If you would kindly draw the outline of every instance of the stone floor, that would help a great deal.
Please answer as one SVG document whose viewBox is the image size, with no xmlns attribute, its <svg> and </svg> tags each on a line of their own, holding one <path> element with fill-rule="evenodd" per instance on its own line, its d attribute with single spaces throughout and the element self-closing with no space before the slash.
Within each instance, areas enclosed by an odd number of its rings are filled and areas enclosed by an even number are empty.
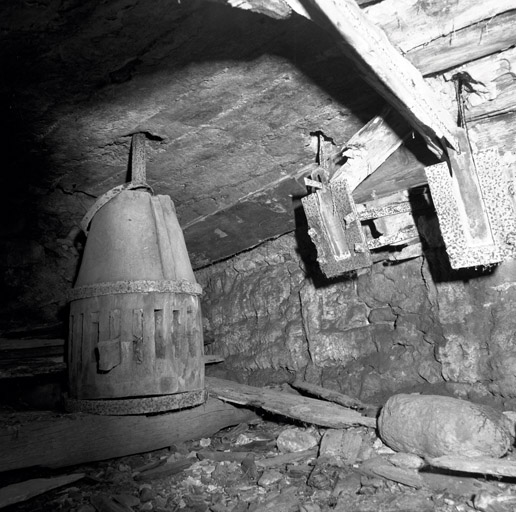
<svg viewBox="0 0 516 512">
<path fill-rule="evenodd" d="M 212 437 L 175 445 L 167 449 L 59 470 L 30 470 L 30 477 L 80 472 L 87 475 L 75 483 L 3 509 L 9 512 L 71 511 L 78 512 L 182 511 L 187 512 L 378 512 L 417 511 L 462 512 L 475 511 L 498 512 L 513 511 L 516 507 L 516 480 L 491 479 L 477 475 L 445 474 L 426 471 L 422 460 L 407 454 L 396 454 L 378 439 L 373 429 L 355 427 L 347 429 L 335 436 L 336 431 L 308 426 L 284 423 L 274 418 L 257 420 L 220 431 Z M 25 480 L 29 472 L 10 476 L 10 484 L 14 479 Z M 423 485 L 416 483 L 421 476 Z"/>
</svg>

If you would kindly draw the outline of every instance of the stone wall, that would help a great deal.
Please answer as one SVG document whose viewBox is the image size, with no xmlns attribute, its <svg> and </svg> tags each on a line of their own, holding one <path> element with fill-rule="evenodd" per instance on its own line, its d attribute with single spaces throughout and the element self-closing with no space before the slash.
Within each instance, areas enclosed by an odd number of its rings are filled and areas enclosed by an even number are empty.
<svg viewBox="0 0 516 512">
<path fill-rule="evenodd" d="M 508 262 L 494 268 L 462 271 L 452 271 L 442 250 L 393 265 L 380 262 L 352 277 L 328 281 L 318 274 L 313 255 L 300 254 L 296 237 L 291 233 L 250 251 L 197 272 L 197 278 L 204 289 L 203 307 L 205 338 L 209 345 L 208 352 L 225 356 L 223 365 L 209 367 L 208 372 L 257 384 L 289 381 L 297 376 L 366 400 L 381 400 L 387 395 L 404 390 L 438 390 L 477 400 L 493 399 L 493 395 L 506 401 L 516 397 L 516 347 L 513 341 L 516 331 L 516 316 L 512 313 L 516 302 L 516 262 Z"/>
</svg>

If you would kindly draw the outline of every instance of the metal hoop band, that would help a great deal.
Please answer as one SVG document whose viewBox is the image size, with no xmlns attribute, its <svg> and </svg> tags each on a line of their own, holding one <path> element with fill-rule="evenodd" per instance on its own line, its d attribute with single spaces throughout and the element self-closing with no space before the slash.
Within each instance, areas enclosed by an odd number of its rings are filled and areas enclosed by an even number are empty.
<svg viewBox="0 0 516 512">
<path fill-rule="evenodd" d="M 108 282 L 82 286 L 72 289 L 69 295 L 69 301 L 70 301 L 105 295 L 137 293 L 181 293 L 193 295 L 202 295 L 202 287 L 197 283 L 183 280 L 183 281 L 162 280 L 158 281 L 146 280 L 139 281 L 126 281 Z"/>
</svg>

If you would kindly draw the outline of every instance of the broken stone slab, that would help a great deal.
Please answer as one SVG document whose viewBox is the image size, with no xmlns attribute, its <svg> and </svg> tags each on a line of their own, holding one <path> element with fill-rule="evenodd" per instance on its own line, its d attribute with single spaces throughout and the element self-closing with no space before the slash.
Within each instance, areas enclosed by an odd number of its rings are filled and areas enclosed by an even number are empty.
<svg viewBox="0 0 516 512">
<path fill-rule="evenodd" d="M 504 477 L 516 477 L 516 462 L 494 458 L 485 457 L 471 458 L 452 456 L 444 456 L 436 458 L 426 458 L 427 463 L 434 467 L 467 473 L 487 475 L 492 475 Z"/>
<path fill-rule="evenodd" d="M 301 504 L 299 508 L 299 512 L 321 512 L 321 508 L 318 504 L 314 503 L 303 503 L 305 504 Z"/>
<path fill-rule="evenodd" d="M 287 428 L 280 433 L 276 441 L 276 444 L 281 453 L 285 453 L 302 452 L 318 446 L 318 440 L 314 434 L 309 431 L 298 428 Z"/>
<path fill-rule="evenodd" d="M 416 489 L 426 488 L 426 483 L 416 470 L 398 467 L 382 457 L 376 457 L 366 461 L 360 465 L 359 470 L 362 474 L 380 477 L 389 480 L 397 482 Z"/>
<path fill-rule="evenodd" d="M 329 429 L 324 434 L 321 440 L 320 451 L 320 456 L 333 458 L 346 464 L 352 464 L 356 462 L 362 445 L 362 436 L 357 431 L 340 429 Z"/>
<path fill-rule="evenodd" d="M 262 459 L 256 461 L 256 465 L 262 468 L 267 468 L 278 467 L 305 459 L 308 460 L 317 457 L 318 450 L 315 448 L 300 452 L 294 452 L 276 456 L 271 458 Z"/>
<path fill-rule="evenodd" d="M 414 454 L 406 453 L 402 452 L 398 452 L 393 454 L 388 457 L 389 462 L 390 462 L 396 466 L 409 469 L 419 470 L 425 465 L 425 461 L 420 457 Z"/>
<path fill-rule="evenodd" d="M 154 479 L 168 477 L 179 473 L 193 465 L 197 460 L 193 458 L 187 458 L 180 460 L 167 462 L 152 469 L 137 474 L 133 477 L 137 481 L 149 481 Z"/>
<path fill-rule="evenodd" d="M 141 502 L 140 498 L 137 497 L 133 495 L 127 494 L 114 494 L 112 497 L 115 501 L 119 503 L 128 507 L 134 507 L 139 506 Z"/>
<path fill-rule="evenodd" d="M 339 475 L 332 491 L 332 496 L 337 497 L 343 495 L 354 495 L 358 493 L 361 487 L 361 477 L 359 473 L 353 471 L 352 473 L 346 474 L 339 474 Z"/>
<path fill-rule="evenodd" d="M 316 463 L 307 480 L 307 484 L 308 486 L 321 491 L 328 491 L 329 494 L 333 489 L 339 476 L 340 472 L 338 468 L 332 464 L 322 460 L 319 458 Z"/>
<path fill-rule="evenodd" d="M 281 493 L 273 495 L 253 509 L 253 512 L 297 512 L 299 509 L 299 499 L 297 496 L 297 489 L 294 487 L 289 487 L 282 490 Z"/>
<path fill-rule="evenodd" d="M 250 452 L 228 452 L 216 451 L 202 450 L 197 453 L 197 457 L 201 460 L 208 459 L 219 462 L 224 461 L 237 462 L 241 462 L 253 454 Z"/>
<path fill-rule="evenodd" d="M 256 463 L 254 454 L 249 454 L 241 463 L 241 467 L 244 473 L 244 475 L 248 477 L 248 479 L 254 482 L 258 479 L 258 469 Z"/>
<path fill-rule="evenodd" d="M 475 509 L 484 512 L 513 512 L 516 507 L 516 495 L 509 492 L 501 494 L 493 495 L 486 492 L 481 492 L 474 496 L 473 502 Z"/>
<path fill-rule="evenodd" d="M 134 510 L 130 507 L 116 501 L 112 496 L 105 494 L 93 495 L 90 500 L 91 504 L 97 512 L 130 512 Z"/>
<path fill-rule="evenodd" d="M 257 482 L 259 486 L 266 488 L 276 483 L 280 482 L 283 478 L 283 474 L 277 470 L 273 469 L 267 469 L 262 475 Z"/>
<path fill-rule="evenodd" d="M 425 457 L 438 457 L 446 455 L 468 457 L 501 457 L 507 452 L 513 441 L 510 422 L 503 414 L 487 406 L 445 396 L 429 395 L 413 395 L 399 394 L 389 398 L 382 410 L 378 422 L 378 428 L 381 439 L 392 449 Z"/>
</svg>

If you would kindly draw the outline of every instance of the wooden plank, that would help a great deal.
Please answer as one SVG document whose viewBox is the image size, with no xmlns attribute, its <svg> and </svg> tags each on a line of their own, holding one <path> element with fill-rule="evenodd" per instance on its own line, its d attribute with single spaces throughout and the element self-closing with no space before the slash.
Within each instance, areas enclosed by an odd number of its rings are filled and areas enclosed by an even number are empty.
<svg viewBox="0 0 516 512">
<path fill-rule="evenodd" d="M 359 184 L 363 181 L 385 162 L 389 156 L 397 150 L 409 134 L 411 130 L 406 121 L 397 113 L 391 109 L 378 116 L 370 121 L 349 140 L 339 152 L 339 156 L 348 159 L 335 172 L 331 178 L 332 182 L 346 179 L 350 190 L 354 191 Z"/>
<path fill-rule="evenodd" d="M 416 188 L 427 184 L 427 179 L 424 172 L 425 167 L 437 163 L 437 161 L 428 159 L 428 154 L 421 153 L 421 148 L 417 145 L 411 152 L 406 146 L 401 146 L 384 164 L 355 190 L 353 194 L 356 203 L 366 203 L 391 194 L 399 190 Z M 516 112 L 512 112 L 491 118 L 484 117 L 469 124 L 468 133 L 473 146 L 481 150 L 491 147 L 498 147 L 502 155 L 514 151 L 514 140 L 516 136 Z M 407 144 L 411 145 L 414 141 L 410 140 Z"/>
<path fill-rule="evenodd" d="M 363 221 L 410 212 L 419 212 L 433 210 L 433 208 L 427 185 L 422 187 L 414 188 L 410 190 L 401 190 L 387 196 L 380 197 L 380 198 L 362 203 L 357 205 L 358 218 Z"/>
<path fill-rule="evenodd" d="M 440 72 L 506 49 L 514 45 L 516 37 L 516 11 L 512 10 L 492 18 L 485 19 L 476 24 L 454 32 L 433 41 L 426 45 L 421 46 L 405 54 L 406 58 L 424 75 Z"/>
<path fill-rule="evenodd" d="M 50 478 L 39 478 L 13 484 L 6 486 L 0 489 L 0 508 L 27 500 L 31 498 L 49 491 L 69 484 L 81 479 L 86 475 L 82 473 L 67 475 L 61 475 Z"/>
<path fill-rule="evenodd" d="M 364 79 L 404 116 L 407 120 L 425 139 L 430 148 L 437 154 L 441 153 L 442 147 L 438 141 L 446 142 L 450 147 L 458 149 L 459 145 L 455 135 L 456 125 L 449 113 L 440 104 L 418 70 L 393 47 L 382 29 L 370 21 L 353 0 L 309 0 L 320 12 L 315 21 L 324 28 L 339 35 L 339 39 L 354 51 L 346 52 L 356 64 Z"/>
<path fill-rule="evenodd" d="M 471 125 L 468 130 L 469 135 L 473 145 L 481 149 L 492 147 L 498 147 L 500 154 L 509 156 L 509 153 L 514 153 L 514 142 L 516 135 L 516 112 L 512 112 L 507 114 L 493 118 L 480 120 L 480 121 Z"/>
<path fill-rule="evenodd" d="M 424 170 L 426 166 L 438 163 L 438 159 L 430 152 L 429 152 L 421 139 L 409 139 L 394 153 L 390 156 L 383 165 L 363 182 L 359 186 L 353 193 L 353 197 L 356 203 L 364 203 L 373 201 L 401 190 L 406 190 L 425 185 L 427 182 Z"/>
<path fill-rule="evenodd" d="M 36 466 L 60 467 L 124 456 L 163 448 L 175 443 L 210 436 L 225 427 L 250 420 L 256 417 L 254 413 L 247 409 L 234 407 L 217 399 L 209 399 L 204 405 L 190 409 L 150 416 L 137 415 L 133 416 L 101 416 L 82 414 L 59 415 L 48 413 L 22 413 L 0 416 L 0 471 Z"/>
<path fill-rule="evenodd" d="M 482 2 L 475 0 L 456 0 L 452 2 L 443 1 L 439 2 L 422 2 L 418 0 L 384 0 L 363 9 L 372 22 L 382 27 L 388 35 L 390 41 L 405 54 L 444 36 L 448 36 L 460 30 L 474 25 L 484 20 L 489 20 L 497 15 L 516 8 L 516 0 L 501 0 Z M 449 37 L 451 43 L 453 44 L 453 38 Z"/>
<path fill-rule="evenodd" d="M 377 407 L 369 404 L 366 404 L 359 400 L 348 396 L 339 392 L 296 379 L 293 383 L 289 383 L 292 387 L 323 399 L 349 408 L 360 409 L 378 409 Z"/>
<path fill-rule="evenodd" d="M 376 419 L 365 417 L 355 411 L 333 404 L 314 399 L 268 389 L 249 386 L 226 380 L 210 377 L 206 377 L 206 383 L 210 394 L 228 402 L 258 408 L 297 420 L 330 428 L 341 428 L 353 425 L 361 425 L 376 428 Z"/>
<path fill-rule="evenodd" d="M 20 339 L 0 338 L 0 352 L 15 350 L 22 350 L 41 349 L 49 347 L 60 347 L 63 352 L 64 348 L 65 340 L 60 338 L 56 339 Z"/>
<path fill-rule="evenodd" d="M 383 235 L 377 238 L 368 240 L 367 245 L 370 250 L 378 249 L 378 248 L 389 245 L 396 245 L 408 243 L 410 241 L 419 237 L 418 229 L 413 225 L 408 225 L 407 227 L 395 233 L 388 235 Z"/>
<path fill-rule="evenodd" d="M 56 374 L 64 372 L 66 369 L 66 364 L 62 355 L 55 357 L 25 358 L 19 360 L 8 359 L 0 361 L 0 379 L 24 377 L 30 377 L 38 375 Z"/>
<path fill-rule="evenodd" d="M 436 458 L 430 458 L 426 459 L 429 464 L 434 467 L 456 471 L 476 474 L 512 477 L 516 477 L 516 462 L 502 459 L 490 458 L 486 457 L 472 458 L 453 456 L 443 456 Z"/>
<path fill-rule="evenodd" d="M 242 198 L 230 207 L 193 221 L 184 227 L 184 235 L 192 267 L 197 269 L 256 246 L 265 241 L 295 229 L 296 223 L 296 208 L 301 207 L 299 198 L 306 195 L 306 188 L 302 180 L 316 167 L 314 163 L 299 170 L 294 174 L 284 177 L 254 193 Z M 255 228 L 242 231 L 241 226 L 248 221 Z M 261 219 L 259 226 L 256 220 Z"/>
</svg>

